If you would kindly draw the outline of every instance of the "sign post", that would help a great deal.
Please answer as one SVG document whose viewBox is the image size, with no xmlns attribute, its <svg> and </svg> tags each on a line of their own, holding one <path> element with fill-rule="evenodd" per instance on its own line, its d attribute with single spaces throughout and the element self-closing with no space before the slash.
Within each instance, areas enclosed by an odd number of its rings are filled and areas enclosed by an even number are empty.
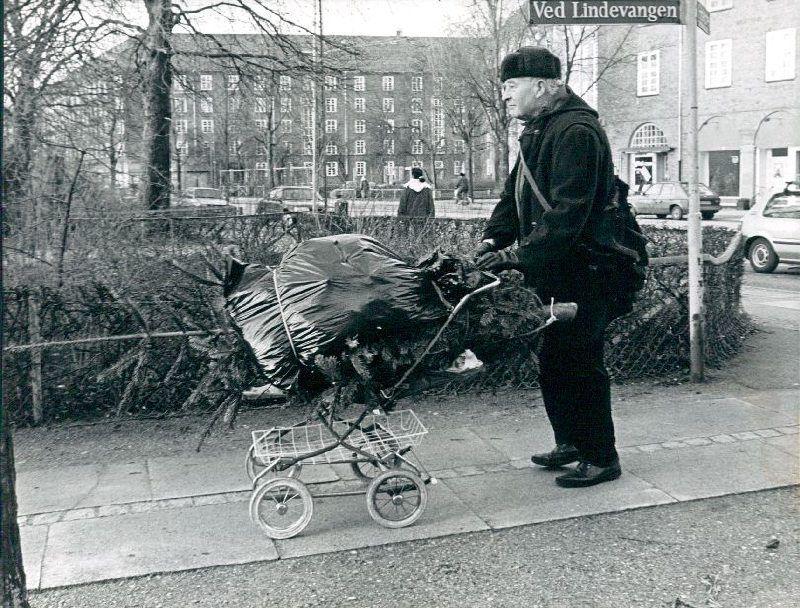
<svg viewBox="0 0 800 608">
<path fill-rule="evenodd" d="M 698 183 L 698 112 L 697 89 L 697 28 L 710 33 L 710 21 L 708 11 L 696 0 L 530 0 L 530 24 L 572 24 L 576 25 L 597 24 L 687 24 L 681 60 L 687 81 L 689 113 L 687 135 L 683 165 L 687 168 L 689 205 L 687 238 L 688 244 L 690 364 L 691 381 L 702 382 L 704 375 L 703 301 L 702 252 L 702 238 Z"/>
</svg>

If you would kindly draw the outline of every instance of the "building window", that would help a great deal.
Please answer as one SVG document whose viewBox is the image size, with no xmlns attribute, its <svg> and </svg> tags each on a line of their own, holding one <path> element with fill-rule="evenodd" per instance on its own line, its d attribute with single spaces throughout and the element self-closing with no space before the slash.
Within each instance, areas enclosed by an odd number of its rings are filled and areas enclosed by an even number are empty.
<svg viewBox="0 0 800 608">
<path fill-rule="evenodd" d="M 411 98 L 411 107 L 412 113 L 417 114 L 422 113 L 422 98 Z"/>
<path fill-rule="evenodd" d="M 291 76 L 285 75 L 281 75 L 279 78 L 279 90 L 282 92 L 287 92 L 291 91 L 291 83 L 292 81 Z"/>
<path fill-rule="evenodd" d="M 283 133 L 291 133 L 292 129 L 292 119 L 286 118 L 281 120 L 281 129 Z"/>
<path fill-rule="evenodd" d="M 639 53 L 637 59 L 637 96 L 648 96 L 659 94 L 660 67 L 660 52 L 657 50 Z"/>
<path fill-rule="evenodd" d="M 767 32 L 765 41 L 766 53 L 765 78 L 767 82 L 794 79 L 796 74 L 796 28 L 789 28 Z"/>
<path fill-rule="evenodd" d="M 634 133 L 632 137 L 630 147 L 633 148 L 648 148 L 666 146 L 667 142 L 666 138 L 662 130 L 652 123 L 648 123 L 640 126 Z"/>
<path fill-rule="evenodd" d="M 413 141 L 411 153 L 414 155 L 420 155 L 424 153 L 423 142 L 417 139 Z"/>
<path fill-rule="evenodd" d="M 200 109 L 202 113 L 213 113 L 213 99 L 209 97 L 200 99 Z"/>
<path fill-rule="evenodd" d="M 260 129 L 259 130 L 268 128 L 268 121 L 265 119 L 257 119 L 254 121 L 256 129 Z"/>
<path fill-rule="evenodd" d="M 356 177 L 365 176 L 366 174 L 366 162 L 362 161 L 355 162 L 354 174 Z"/>
<path fill-rule="evenodd" d="M 419 76 L 414 76 L 416 77 L 412 77 L 412 92 L 421 92 L 423 89 L 423 77 Z"/>
<path fill-rule="evenodd" d="M 283 141 L 283 147 L 285 151 L 288 155 L 292 153 L 292 142 L 288 141 Z"/>
<path fill-rule="evenodd" d="M 328 155 L 334 155 L 338 154 L 338 146 L 334 143 L 327 143 L 325 147 L 325 154 Z"/>
<path fill-rule="evenodd" d="M 366 124 L 366 120 L 356 120 L 354 124 L 354 127 L 355 133 L 365 133 Z"/>
<path fill-rule="evenodd" d="M 326 112 L 331 113 L 337 113 L 337 98 L 330 97 L 325 99 L 325 108 Z"/>
<path fill-rule="evenodd" d="M 237 97 L 228 97 L 228 110 L 231 114 L 239 111 L 241 104 L 241 100 Z"/>
<path fill-rule="evenodd" d="M 183 114 L 187 113 L 188 105 L 186 98 L 173 98 L 173 112 L 177 114 Z"/>
<path fill-rule="evenodd" d="M 211 91 L 213 84 L 213 79 L 212 75 L 205 74 L 200 76 L 200 91 Z"/>
<path fill-rule="evenodd" d="M 365 76 L 355 76 L 353 80 L 353 91 L 365 91 Z"/>
<path fill-rule="evenodd" d="M 366 153 L 365 144 L 365 140 L 356 140 L 355 143 L 355 154 L 360 155 L 362 155 Z"/>
<path fill-rule="evenodd" d="M 386 119 L 386 133 L 394 133 L 395 127 L 395 120 L 393 119 Z"/>
<path fill-rule="evenodd" d="M 394 98 L 383 98 L 383 104 L 382 102 L 383 111 L 389 113 L 394 113 Z"/>
<path fill-rule="evenodd" d="M 259 98 L 255 98 L 254 105 L 254 109 L 256 113 L 267 113 L 267 99 L 262 97 L 257 97 Z"/>
<path fill-rule="evenodd" d="M 332 133 L 337 131 L 337 120 L 335 119 L 326 119 L 325 122 L 325 132 L 328 133 Z"/>
<path fill-rule="evenodd" d="M 710 41 L 706 42 L 705 49 L 705 88 L 711 88 L 726 87 L 731 85 L 732 79 L 731 61 L 732 57 L 732 42 L 730 38 L 724 40 Z"/>
<path fill-rule="evenodd" d="M 256 155 L 258 156 L 262 156 L 266 155 L 266 147 L 260 145 L 256 147 Z"/>
<path fill-rule="evenodd" d="M 355 112 L 360 113 L 361 113 L 365 112 L 365 98 L 355 98 L 354 103 L 354 108 Z"/>
<path fill-rule="evenodd" d="M 458 161 L 454 161 L 453 167 L 453 171 L 454 175 L 458 175 L 462 172 L 464 171 L 464 161 L 460 161 L 456 160 Z"/>
<path fill-rule="evenodd" d="M 432 134 L 435 139 L 443 139 L 445 130 L 444 125 L 444 111 L 440 108 L 435 108 L 433 114 Z M 439 144 L 443 143 L 443 141 Z"/>
<path fill-rule="evenodd" d="M 324 82 L 324 86 L 325 90 L 332 91 L 336 91 L 338 88 L 338 78 L 335 76 L 325 76 Z"/>
<path fill-rule="evenodd" d="M 239 140 L 233 140 L 229 142 L 229 153 L 235 155 L 239 153 L 241 149 L 242 142 Z"/>
<path fill-rule="evenodd" d="M 394 76 L 382 76 L 382 91 L 394 91 Z"/>
<path fill-rule="evenodd" d="M 444 161 L 440 160 L 436 160 L 434 163 L 434 168 L 435 170 L 439 170 L 444 169 Z"/>
<path fill-rule="evenodd" d="M 707 5 L 708 12 L 712 12 L 732 8 L 733 4 L 733 0 L 708 0 Z"/>
<path fill-rule="evenodd" d="M 303 154 L 307 155 L 311 155 L 313 151 L 313 146 L 312 141 L 310 137 L 306 137 L 304 140 L 303 145 Z"/>
<path fill-rule="evenodd" d="M 187 133 L 188 129 L 188 122 L 185 118 L 180 120 L 174 120 L 173 122 L 176 134 L 183 134 Z"/>
<path fill-rule="evenodd" d="M 240 81 L 240 76 L 237 74 L 229 74 L 227 77 L 227 90 L 232 91 L 238 90 Z"/>
<path fill-rule="evenodd" d="M 262 92 L 266 90 L 266 78 L 263 76 L 256 76 L 253 81 L 254 83 L 254 91 L 258 92 Z"/>
<path fill-rule="evenodd" d="M 214 133 L 214 119 L 202 119 L 201 122 L 201 129 L 202 133 Z"/>
<path fill-rule="evenodd" d="M 281 113 L 290 113 L 292 109 L 292 99 L 289 97 L 282 97 L 280 100 L 280 107 Z"/>
<path fill-rule="evenodd" d="M 189 89 L 188 78 L 185 74 L 176 74 L 173 78 L 173 87 L 176 92 L 181 92 Z"/>
<path fill-rule="evenodd" d="M 338 176 L 338 162 L 325 162 L 325 175 L 329 177 L 334 177 Z"/>
<path fill-rule="evenodd" d="M 264 161 L 260 161 L 255 163 L 255 170 L 258 171 L 267 171 L 268 169 L 268 163 Z"/>
<path fill-rule="evenodd" d="M 464 140 L 458 139 L 453 141 L 454 149 L 454 153 L 459 154 L 463 154 L 465 151 L 465 144 Z"/>
<path fill-rule="evenodd" d="M 384 145 L 384 152 L 387 154 L 394 154 L 395 152 L 395 140 L 393 139 L 385 139 L 383 143 Z"/>
<path fill-rule="evenodd" d="M 420 133 L 421 131 L 421 127 L 422 123 L 421 119 L 412 119 L 411 122 L 411 129 L 413 133 Z"/>
<path fill-rule="evenodd" d="M 184 156 L 188 155 L 189 150 L 189 146 L 188 141 L 184 140 L 180 140 L 176 142 L 176 152 L 179 154 L 183 154 Z"/>
<path fill-rule="evenodd" d="M 434 86 L 435 92 L 439 94 L 442 93 L 443 89 L 443 77 L 438 77 L 434 78 Z"/>
</svg>

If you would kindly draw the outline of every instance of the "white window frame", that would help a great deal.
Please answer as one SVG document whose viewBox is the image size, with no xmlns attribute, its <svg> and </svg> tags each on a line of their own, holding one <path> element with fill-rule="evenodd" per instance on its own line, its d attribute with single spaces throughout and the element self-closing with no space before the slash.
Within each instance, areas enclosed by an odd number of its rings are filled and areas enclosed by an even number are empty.
<svg viewBox="0 0 800 608">
<path fill-rule="evenodd" d="M 365 112 L 365 106 L 366 108 L 365 99 L 366 98 L 361 97 L 357 98 L 354 98 L 354 111 L 357 113 L 361 113 Z"/>
<path fill-rule="evenodd" d="M 464 171 L 464 166 L 465 164 L 463 160 L 455 160 L 453 165 L 454 169 L 454 175 L 460 175 L 460 173 Z"/>
<path fill-rule="evenodd" d="M 733 0 L 706 0 L 707 10 L 710 12 L 714 12 L 729 9 L 733 7 Z"/>
<path fill-rule="evenodd" d="M 365 76 L 354 76 L 353 81 L 353 91 L 365 91 L 366 83 Z"/>
<path fill-rule="evenodd" d="M 176 92 L 183 92 L 189 88 L 188 79 L 187 75 L 183 74 L 175 74 L 173 78 L 173 87 Z"/>
<path fill-rule="evenodd" d="M 362 155 L 366 154 L 366 144 L 365 140 L 355 140 L 354 145 L 355 155 Z"/>
<path fill-rule="evenodd" d="M 335 161 L 331 162 L 325 162 L 325 175 L 328 177 L 338 177 L 338 162 Z"/>
<path fill-rule="evenodd" d="M 366 175 L 366 161 L 356 161 L 354 167 L 354 176 L 359 177 Z"/>
<path fill-rule="evenodd" d="M 254 112 L 261 114 L 267 113 L 268 109 L 267 98 L 261 97 L 256 97 L 254 100 Z"/>
<path fill-rule="evenodd" d="M 324 89 L 328 91 L 338 91 L 338 78 L 335 76 L 325 76 L 324 83 Z"/>
<path fill-rule="evenodd" d="M 412 79 L 412 92 L 419 92 L 423 91 L 423 76 L 413 76 Z"/>
<path fill-rule="evenodd" d="M 254 120 L 255 128 L 258 129 L 267 129 L 268 127 L 268 120 L 266 119 L 256 119 Z"/>
<path fill-rule="evenodd" d="M 765 82 L 772 82 L 796 79 L 796 70 L 797 32 L 796 28 L 786 28 L 765 33 Z"/>
<path fill-rule="evenodd" d="M 395 131 L 395 120 L 390 118 L 386 120 L 386 124 L 387 126 L 386 133 L 394 133 Z"/>
<path fill-rule="evenodd" d="M 267 171 L 268 169 L 268 163 L 265 161 L 259 161 L 255 163 L 255 170 L 258 171 Z"/>
<path fill-rule="evenodd" d="M 333 97 L 329 97 L 325 99 L 325 109 L 326 113 L 337 113 L 338 103 L 337 98 Z"/>
<path fill-rule="evenodd" d="M 660 91 L 660 50 L 650 50 L 643 52 L 637 54 L 637 96 L 651 96 L 658 95 Z"/>
<path fill-rule="evenodd" d="M 395 139 L 383 139 L 384 149 L 384 153 L 395 155 Z"/>
<path fill-rule="evenodd" d="M 283 118 L 280 123 L 281 127 L 281 131 L 284 133 L 292 133 L 292 128 L 293 122 L 291 118 Z"/>
<path fill-rule="evenodd" d="M 421 133 L 422 129 L 422 120 L 420 119 L 412 119 L 411 122 L 411 127 L 412 133 Z"/>
<path fill-rule="evenodd" d="M 239 153 L 241 149 L 242 144 L 242 140 L 229 140 L 229 153 L 234 155 Z"/>
<path fill-rule="evenodd" d="M 365 133 L 366 131 L 366 120 L 358 119 L 360 120 L 355 120 L 354 125 L 354 132 L 357 133 Z"/>
<path fill-rule="evenodd" d="M 418 114 L 422 113 L 422 98 L 416 97 L 411 99 L 411 110 L 413 114 Z"/>
<path fill-rule="evenodd" d="M 303 142 L 303 154 L 306 155 L 311 155 L 313 152 L 313 143 L 311 139 L 312 138 L 306 137 Z"/>
<path fill-rule="evenodd" d="M 383 112 L 388 113 L 394 113 L 395 109 L 394 102 L 394 97 L 385 97 L 382 101 Z"/>
<path fill-rule="evenodd" d="M 229 112 L 234 113 L 239 111 L 241 106 L 241 99 L 238 97 L 228 97 L 228 108 Z"/>
<path fill-rule="evenodd" d="M 332 142 L 328 142 L 325 146 L 325 154 L 328 155 L 337 155 L 338 153 L 338 148 L 337 144 Z"/>
<path fill-rule="evenodd" d="M 201 113 L 213 113 L 214 109 L 213 108 L 213 98 L 209 97 L 204 97 L 200 99 L 200 109 Z"/>
<path fill-rule="evenodd" d="M 200 74 L 200 91 L 213 91 L 213 75 L 205 74 Z"/>
<path fill-rule="evenodd" d="M 201 119 L 201 132 L 207 134 L 214 133 L 214 119 Z"/>
<path fill-rule="evenodd" d="M 338 121 L 335 119 L 325 119 L 325 133 L 332 133 L 337 132 L 338 128 Z"/>
<path fill-rule="evenodd" d="M 424 154 L 424 146 L 422 140 L 418 139 L 414 139 L 412 143 L 411 152 L 412 155 L 420 155 Z"/>
<path fill-rule="evenodd" d="M 722 39 L 720 40 L 707 41 L 705 45 L 705 89 L 728 87 L 732 85 L 732 39 Z"/>
<path fill-rule="evenodd" d="M 174 128 L 176 134 L 186 134 L 188 131 L 188 119 L 179 119 L 172 121 Z"/>
<path fill-rule="evenodd" d="M 453 149 L 455 154 L 463 154 L 465 151 L 465 143 L 463 139 L 455 139 L 453 142 Z"/>
<path fill-rule="evenodd" d="M 291 91 L 292 81 L 291 76 L 285 75 L 281 75 L 279 78 L 279 90 L 282 92 L 287 92 Z"/>
<path fill-rule="evenodd" d="M 229 74 L 227 77 L 227 91 L 234 91 L 238 90 L 240 82 L 240 76 L 237 74 Z"/>
<path fill-rule="evenodd" d="M 266 82 L 266 76 L 255 76 L 253 80 L 253 88 L 254 92 L 263 92 L 267 89 Z"/>
<path fill-rule="evenodd" d="M 394 91 L 394 76 L 387 76 L 382 76 L 382 91 Z"/>
<path fill-rule="evenodd" d="M 188 111 L 188 99 L 184 97 L 173 97 L 173 113 L 178 114 L 186 114 Z"/>
<path fill-rule="evenodd" d="M 440 170 L 444 169 L 444 161 L 442 160 L 435 160 L 434 163 L 434 169 L 436 170 Z"/>
<path fill-rule="evenodd" d="M 292 109 L 292 101 L 291 97 L 281 97 L 280 102 L 280 109 L 281 113 L 291 113 Z"/>
</svg>

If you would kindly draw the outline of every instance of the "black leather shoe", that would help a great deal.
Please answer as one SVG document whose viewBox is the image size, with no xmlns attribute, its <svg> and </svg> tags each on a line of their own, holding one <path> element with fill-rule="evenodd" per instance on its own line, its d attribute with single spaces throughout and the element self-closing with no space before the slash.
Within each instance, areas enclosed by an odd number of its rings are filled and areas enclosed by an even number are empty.
<svg viewBox="0 0 800 608">
<path fill-rule="evenodd" d="M 575 447 L 569 444 L 558 444 L 551 452 L 535 454 L 530 458 L 534 464 L 550 469 L 555 469 L 577 461 L 580 459 L 578 451 Z"/>
<path fill-rule="evenodd" d="M 557 485 L 569 488 L 586 487 L 620 478 L 622 471 L 618 460 L 607 467 L 598 467 L 582 460 L 574 470 L 567 473 L 556 478 Z"/>
</svg>

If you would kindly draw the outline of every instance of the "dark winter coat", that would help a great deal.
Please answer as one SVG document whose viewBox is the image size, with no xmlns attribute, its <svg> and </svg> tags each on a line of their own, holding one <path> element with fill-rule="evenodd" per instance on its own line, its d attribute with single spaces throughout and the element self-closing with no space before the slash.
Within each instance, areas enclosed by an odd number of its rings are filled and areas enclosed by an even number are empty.
<svg viewBox="0 0 800 608">
<path fill-rule="evenodd" d="M 514 197 L 518 174 L 522 171 L 518 160 L 505 183 L 501 197 L 488 222 L 483 239 L 494 239 L 498 248 L 504 248 L 517 241 L 520 245 L 518 252 L 521 268 L 531 282 L 545 289 L 567 295 L 576 291 L 582 293 L 591 287 L 587 282 L 597 283 L 598 278 L 589 276 L 589 262 L 581 245 L 592 241 L 598 228 L 600 213 L 612 199 L 614 178 L 612 157 L 608 141 L 595 111 L 567 87 L 568 96 L 557 104 L 554 109 L 539 116 L 527 124 L 519 139 L 521 151 L 539 189 L 552 208 L 545 212 L 525 179 L 519 204 Z"/>
<path fill-rule="evenodd" d="M 469 183 L 466 176 L 461 176 L 456 185 L 455 190 L 465 192 L 469 191 Z"/>
<path fill-rule="evenodd" d="M 401 195 L 398 211 L 398 217 L 435 217 L 435 212 L 432 191 L 427 182 L 421 182 L 415 179 L 411 179 L 406 185 Z"/>
</svg>

